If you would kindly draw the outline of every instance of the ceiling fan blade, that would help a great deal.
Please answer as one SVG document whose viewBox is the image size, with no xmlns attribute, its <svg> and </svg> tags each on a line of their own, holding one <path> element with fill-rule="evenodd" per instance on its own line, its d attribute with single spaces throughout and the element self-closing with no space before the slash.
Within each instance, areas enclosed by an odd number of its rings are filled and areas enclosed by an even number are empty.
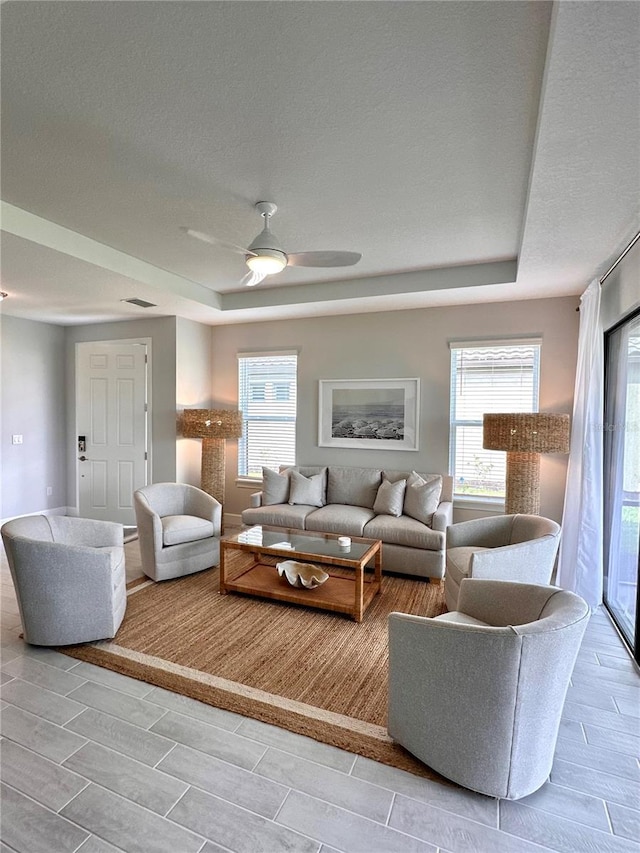
<svg viewBox="0 0 640 853">
<path fill-rule="evenodd" d="M 342 251 L 318 251 L 316 252 L 306 252 L 291 254 L 287 254 L 288 265 L 294 266 L 315 267 L 331 267 L 350 266 L 356 264 L 362 257 L 361 253 Z"/>
<path fill-rule="evenodd" d="M 242 285 L 251 287 L 256 285 L 260 283 L 266 277 L 266 273 L 262 273 L 253 271 L 249 271 L 243 278 L 240 283 Z"/>
<path fill-rule="evenodd" d="M 181 227 L 181 229 L 189 236 L 212 245 L 229 249 L 245 256 L 254 254 L 254 253 L 245 248 L 229 242 L 221 240 L 205 233 L 186 227 Z"/>
</svg>

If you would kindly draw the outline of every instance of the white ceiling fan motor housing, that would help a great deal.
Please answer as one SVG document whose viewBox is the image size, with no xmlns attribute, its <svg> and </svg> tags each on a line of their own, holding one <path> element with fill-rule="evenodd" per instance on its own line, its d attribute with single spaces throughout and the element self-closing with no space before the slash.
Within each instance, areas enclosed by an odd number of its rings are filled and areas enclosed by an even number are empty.
<svg viewBox="0 0 640 853">
<path fill-rule="evenodd" d="M 282 250 L 280 242 L 270 229 L 269 224 L 270 218 L 277 210 L 277 206 L 270 202 L 259 202 L 255 205 L 258 212 L 265 218 L 265 224 L 263 230 L 252 242 L 248 248 L 252 254 L 246 255 L 246 262 L 249 268 L 254 271 L 269 274 L 274 274 L 279 272 L 287 266 L 287 254 Z"/>
</svg>

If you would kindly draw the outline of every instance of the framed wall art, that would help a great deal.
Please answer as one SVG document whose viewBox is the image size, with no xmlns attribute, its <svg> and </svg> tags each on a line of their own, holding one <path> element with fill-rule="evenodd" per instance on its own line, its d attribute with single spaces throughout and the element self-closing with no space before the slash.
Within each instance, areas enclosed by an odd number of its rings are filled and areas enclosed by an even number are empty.
<svg viewBox="0 0 640 853">
<path fill-rule="evenodd" d="M 403 379 L 327 380 L 319 380 L 319 446 L 371 449 L 404 450 L 418 451 L 419 378 Z"/>
</svg>

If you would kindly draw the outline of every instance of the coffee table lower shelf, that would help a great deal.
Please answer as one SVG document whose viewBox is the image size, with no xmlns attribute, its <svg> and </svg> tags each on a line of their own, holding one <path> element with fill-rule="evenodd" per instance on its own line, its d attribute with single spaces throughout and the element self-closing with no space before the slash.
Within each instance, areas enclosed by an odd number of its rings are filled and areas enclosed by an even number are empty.
<svg viewBox="0 0 640 853">
<path fill-rule="evenodd" d="M 256 563 L 241 575 L 231 580 L 226 580 L 220 589 L 221 593 L 231 592 L 240 593 L 337 612 L 349 615 L 357 621 L 361 620 L 355 610 L 354 595 L 355 578 L 330 576 L 325 583 L 314 589 L 301 589 L 291 586 L 284 577 L 280 577 L 274 565 Z M 371 579 L 366 578 L 363 583 L 363 613 L 380 589 L 380 585 L 371 574 Z"/>
</svg>

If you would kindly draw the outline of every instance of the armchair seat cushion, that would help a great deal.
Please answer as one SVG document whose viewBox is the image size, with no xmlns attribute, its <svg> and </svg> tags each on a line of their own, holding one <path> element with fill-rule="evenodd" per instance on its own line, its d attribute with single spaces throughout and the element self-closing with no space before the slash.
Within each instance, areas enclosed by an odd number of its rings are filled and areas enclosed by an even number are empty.
<svg viewBox="0 0 640 853">
<path fill-rule="evenodd" d="M 459 585 L 462 579 L 469 576 L 472 555 L 480 551 L 490 550 L 479 546 L 459 546 L 459 547 L 448 549 L 447 554 L 447 573 L 452 580 Z"/>
<path fill-rule="evenodd" d="M 168 515 L 161 519 L 163 535 L 163 545 L 164 547 L 196 541 L 214 536 L 214 528 L 212 522 L 199 517 L 187 515 Z"/>
</svg>

